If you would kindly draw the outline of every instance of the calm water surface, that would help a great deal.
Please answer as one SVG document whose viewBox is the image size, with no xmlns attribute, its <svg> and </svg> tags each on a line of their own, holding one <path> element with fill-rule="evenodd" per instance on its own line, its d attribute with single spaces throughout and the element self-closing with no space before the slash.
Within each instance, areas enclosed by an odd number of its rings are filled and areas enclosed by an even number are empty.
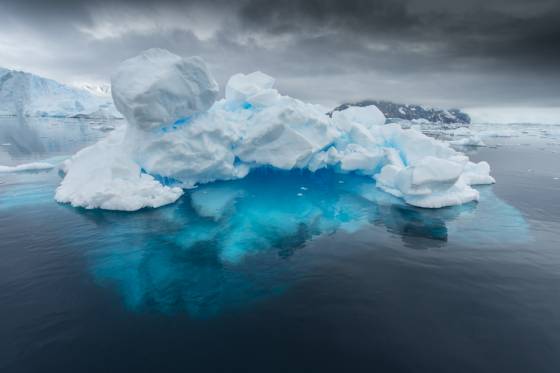
<svg viewBox="0 0 560 373">
<path fill-rule="evenodd" d="M 38 173 L 0 174 L 0 372 L 476 372 L 560 372 L 560 127 L 528 125 L 508 127 L 473 126 L 489 147 L 463 148 L 474 160 L 488 160 L 498 184 L 479 188 L 482 201 L 458 207 L 435 210 L 416 209 L 376 189 L 372 180 L 354 175 L 259 170 L 244 180 L 216 183 L 193 190 L 172 206 L 133 213 L 82 210 L 55 203 L 52 195 L 61 178 L 56 169 Z M 82 147 L 101 138 L 113 123 L 52 119 L 19 120 L 0 118 L 0 165 L 12 165 L 41 160 L 57 163 Z"/>
</svg>

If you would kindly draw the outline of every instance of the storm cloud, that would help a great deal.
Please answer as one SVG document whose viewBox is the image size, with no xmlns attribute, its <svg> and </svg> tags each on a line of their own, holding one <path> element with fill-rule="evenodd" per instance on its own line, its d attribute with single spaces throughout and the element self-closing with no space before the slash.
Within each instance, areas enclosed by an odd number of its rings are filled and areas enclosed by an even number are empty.
<svg viewBox="0 0 560 373">
<path fill-rule="evenodd" d="M 278 87 L 283 93 L 330 106 L 343 102 L 372 98 L 447 106 L 560 106 L 560 3 L 555 0 L 484 0 L 461 1 L 439 0 L 298 0 L 276 1 L 259 0 L 227 1 L 30 1 L 0 1 L 0 66 L 28 71 L 66 82 L 106 82 L 116 65 L 122 60 L 150 47 L 162 47 L 182 55 L 200 55 L 207 61 L 222 87 L 232 73 L 260 70 L 276 77 Z"/>
</svg>

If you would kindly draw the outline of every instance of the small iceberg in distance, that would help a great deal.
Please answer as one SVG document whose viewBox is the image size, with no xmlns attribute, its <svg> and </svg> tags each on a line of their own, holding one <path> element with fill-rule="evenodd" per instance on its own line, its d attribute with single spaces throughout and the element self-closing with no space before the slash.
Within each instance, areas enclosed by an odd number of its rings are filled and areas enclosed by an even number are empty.
<svg viewBox="0 0 560 373">
<path fill-rule="evenodd" d="M 22 164 L 14 166 L 8 166 L 0 165 L 0 173 L 7 173 L 28 172 L 32 172 L 45 171 L 54 168 L 53 164 L 45 162 L 32 162 L 30 163 Z"/>
<path fill-rule="evenodd" d="M 55 200 L 78 207 L 133 211 L 146 207 L 158 207 L 175 202 L 188 189 L 216 181 L 242 179 L 257 169 L 268 167 L 280 170 L 304 170 L 315 172 L 321 169 L 329 169 L 341 174 L 353 173 L 375 179 L 378 187 L 414 206 L 429 208 L 437 208 L 477 201 L 480 195 L 471 185 L 494 183 L 487 162 L 474 163 L 446 143 L 428 137 L 413 129 L 403 129 L 395 124 L 385 124 L 385 117 L 376 106 L 352 107 L 326 115 L 326 108 L 281 95 L 274 87 L 275 79 L 263 73 L 237 74 L 231 77 L 225 88 L 225 99 L 217 100 L 218 86 L 200 57 L 183 58 L 161 49 L 150 49 L 122 63 L 112 77 L 111 90 L 115 106 L 127 120 L 126 129 L 116 130 L 105 139 L 79 152 L 66 163 L 66 174 L 56 192 Z M 171 185 L 161 180 L 174 180 Z"/>
</svg>

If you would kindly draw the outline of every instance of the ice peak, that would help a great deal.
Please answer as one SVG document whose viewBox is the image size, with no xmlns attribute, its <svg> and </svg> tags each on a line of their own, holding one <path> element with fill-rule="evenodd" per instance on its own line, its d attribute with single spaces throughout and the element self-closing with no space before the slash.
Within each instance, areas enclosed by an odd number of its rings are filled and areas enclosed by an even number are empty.
<svg viewBox="0 0 560 373">
<path fill-rule="evenodd" d="M 183 58 L 166 50 L 154 48 L 143 52 L 139 55 L 121 63 L 111 78 L 112 95 L 117 109 L 122 113 L 131 125 L 144 130 L 153 130 L 172 123 L 179 119 L 189 117 L 208 110 L 215 101 L 218 93 L 218 85 L 208 70 L 204 61 L 199 57 Z"/>
</svg>

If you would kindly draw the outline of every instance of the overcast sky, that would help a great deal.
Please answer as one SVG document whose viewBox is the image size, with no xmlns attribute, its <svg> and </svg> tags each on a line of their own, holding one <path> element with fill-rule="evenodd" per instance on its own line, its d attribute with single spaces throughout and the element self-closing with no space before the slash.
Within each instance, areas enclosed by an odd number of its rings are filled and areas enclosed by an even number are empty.
<svg viewBox="0 0 560 373">
<path fill-rule="evenodd" d="M 384 99 L 441 106 L 560 106 L 560 0 L 350 0 L 276 1 L 256 0 L 226 1 L 82 1 L 0 0 L 0 66 L 28 71 L 66 83 L 83 82 L 108 82 L 111 73 L 119 62 L 151 47 L 161 47 L 184 56 L 199 55 L 205 59 L 222 88 L 232 73 L 260 70 L 275 77 L 281 92 L 306 100 L 331 106 L 339 103 L 369 98 Z"/>
</svg>

